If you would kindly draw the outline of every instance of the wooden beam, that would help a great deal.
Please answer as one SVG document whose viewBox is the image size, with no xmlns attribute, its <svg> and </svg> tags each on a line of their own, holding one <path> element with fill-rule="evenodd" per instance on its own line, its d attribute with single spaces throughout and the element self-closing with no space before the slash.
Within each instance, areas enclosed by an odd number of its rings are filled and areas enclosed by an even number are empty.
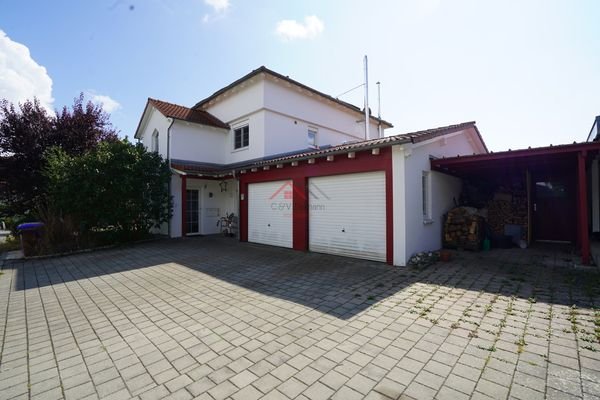
<svg viewBox="0 0 600 400">
<path fill-rule="evenodd" d="M 586 155 L 585 151 L 580 151 L 578 154 L 578 207 L 578 223 L 581 251 L 582 263 L 586 265 L 590 265 L 590 246 L 588 224 L 587 184 L 586 167 Z"/>
</svg>

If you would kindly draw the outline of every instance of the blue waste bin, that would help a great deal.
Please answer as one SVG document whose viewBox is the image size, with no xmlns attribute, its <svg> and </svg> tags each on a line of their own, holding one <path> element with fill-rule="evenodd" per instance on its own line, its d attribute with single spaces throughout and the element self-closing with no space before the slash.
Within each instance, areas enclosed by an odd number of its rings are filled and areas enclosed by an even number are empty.
<svg viewBox="0 0 600 400">
<path fill-rule="evenodd" d="M 30 222 L 28 223 L 24 223 L 17 226 L 17 230 L 20 236 L 21 246 L 23 253 L 25 257 L 31 256 L 36 254 L 36 250 L 39 246 L 43 232 L 44 224 L 41 222 Z"/>
</svg>

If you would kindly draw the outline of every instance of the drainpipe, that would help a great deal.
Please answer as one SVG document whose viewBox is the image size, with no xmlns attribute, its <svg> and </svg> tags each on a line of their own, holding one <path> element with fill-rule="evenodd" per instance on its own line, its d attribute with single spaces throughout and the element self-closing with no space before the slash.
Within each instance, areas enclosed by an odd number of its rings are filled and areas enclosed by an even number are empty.
<svg viewBox="0 0 600 400">
<path fill-rule="evenodd" d="M 370 114 L 368 98 L 368 63 L 367 54 L 364 57 L 364 80 L 365 78 L 364 87 L 364 102 L 365 124 L 365 140 L 370 139 Z"/>
<path fill-rule="evenodd" d="M 167 159 L 169 168 L 171 171 L 170 143 L 171 139 L 171 137 L 170 130 L 174 122 L 174 119 L 170 118 L 166 118 L 170 122 L 167 131 Z M 171 236 L 171 220 L 173 217 L 172 215 L 167 224 L 168 229 L 168 233 L 169 239 Z M 172 178 L 170 178 L 168 184 L 168 191 L 170 197 L 171 195 L 171 182 Z"/>
</svg>

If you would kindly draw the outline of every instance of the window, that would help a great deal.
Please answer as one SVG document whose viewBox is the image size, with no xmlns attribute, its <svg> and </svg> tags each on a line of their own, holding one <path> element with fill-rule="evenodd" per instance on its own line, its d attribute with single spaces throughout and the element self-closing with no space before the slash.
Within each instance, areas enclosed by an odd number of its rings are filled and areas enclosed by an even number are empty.
<svg viewBox="0 0 600 400">
<path fill-rule="evenodd" d="M 317 146 L 317 130 L 318 129 L 309 127 L 308 129 L 307 138 L 308 146 L 312 148 L 316 148 Z"/>
<path fill-rule="evenodd" d="M 422 209 L 423 219 L 424 223 L 432 223 L 431 214 L 431 209 L 430 186 L 430 171 L 422 171 Z"/>
<path fill-rule="evenodd" d="M 159 132 L 155 129 L 152 135 L 151 150 L 158 153 L 159 149 Z"/>
<path fill-rule="evenodd" d="M 247 125 L 234 129 L 234 149 L 239 149 L 250 146 L 249 145 L 249 127 L 250 126 Z"/>
</svg>

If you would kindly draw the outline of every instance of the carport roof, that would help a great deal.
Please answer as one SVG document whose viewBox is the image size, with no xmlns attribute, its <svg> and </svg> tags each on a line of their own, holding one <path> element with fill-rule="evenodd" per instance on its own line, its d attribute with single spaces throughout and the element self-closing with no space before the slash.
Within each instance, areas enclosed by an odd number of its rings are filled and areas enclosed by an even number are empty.
<svg viewBox="0 0 600 400">
<path fill-rule="evenodd" d="M 579 153 L 586 155 L 600 153 L 600 142 L 589 142 L 577 143 L 575 142 L 571 144 L 553 145 L 543 147 L 531 148 L 488 153 L 435 159 L 431 159 L 431 167 L 435 170 L 458 176 L 481 175 L 487 173 L 491 170 L 501 168 L 505 170 L 537 166 L 541 166 L 561 165 L 571 160 Z"/>
</svg>

